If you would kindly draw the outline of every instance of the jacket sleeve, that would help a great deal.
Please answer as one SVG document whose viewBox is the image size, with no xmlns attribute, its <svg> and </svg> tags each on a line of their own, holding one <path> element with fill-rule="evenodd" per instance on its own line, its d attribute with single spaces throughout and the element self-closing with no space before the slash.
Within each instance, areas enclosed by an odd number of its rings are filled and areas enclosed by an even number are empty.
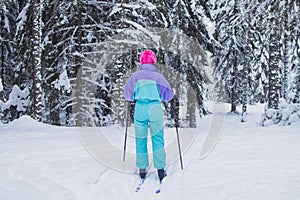
<svg viewBox="0 0 300 200">
<path fill-rule="evenodd" d="M 124 95 L 125 99 L 129 101 L 133 101 L 134 99 L 134 82 L 132 76 L 131 76 L 126 83 L 124 89 Z"/>
<path fill-rule="evenodd" d="M 158 86 L 160 93 L 161 99 L 162 101 L 167 102 L 171 100 L 172 98 L 173 100 L 174 95 L 170 85 L 166 79 L 162 76 L 158 84 Z"/>
</svg>

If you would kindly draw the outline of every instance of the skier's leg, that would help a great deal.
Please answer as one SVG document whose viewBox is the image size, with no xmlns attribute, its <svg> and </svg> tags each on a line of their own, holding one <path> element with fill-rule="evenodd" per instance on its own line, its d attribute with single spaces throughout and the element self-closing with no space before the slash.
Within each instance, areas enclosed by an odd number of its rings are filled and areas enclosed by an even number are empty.
<svg viewBox="0 0 300 200">
<path fill-rule="evenodd" d="M 166 165 L 166 155 L 164 145 L 164 130 L 163 113 L 162 108 L 160 103 L 155 103 L 155 104 L 151 106 L 149 111 L 150 119 L 149 121 L 150 125 L 150 129 L 152 141 L 153 157 L 154 163 L 154 167 L 158 169 L 164 169 Z"/>
<path fill-rule="evenodd" d="M 145 106 L 144 106 L 138 102 L 137 102 L 135 107 L 134 120 L 135 136 L 136 136 L 135 140 L 136 144 L 136 167 L 140 169 L 145 169 L 147 168 L 149 164 L 148 155 L 147 143 L 148 127 L 148 122 L 145 109 Z"/>
</svg>

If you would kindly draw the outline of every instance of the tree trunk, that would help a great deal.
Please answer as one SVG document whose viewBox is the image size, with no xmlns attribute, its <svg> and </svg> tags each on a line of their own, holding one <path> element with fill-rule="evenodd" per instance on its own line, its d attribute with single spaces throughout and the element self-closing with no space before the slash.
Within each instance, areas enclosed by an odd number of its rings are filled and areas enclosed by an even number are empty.
<svg viewBox="0 0 300 200">
<path fill-rule="evenodd" d="M 233 56 L 232 69 L 231 89 L 231 112 L 233 113 L 237 113 L 238 93 L 237 95 L 238 74 L 238 54 L 237 49 L 234 49 L 233 52 L 234 52 L 232 56 Z M 237 1 L 234 2 L 233 14 L 235 15 L 238 13 L 237 6 Z M 234 38 L 235 37 L 237 37 L 238 31 L 239 31 L 235 25 L 233 33 Z M 236 48 L 235 46 L 234 48 Z"/>
<path fill-rule="evenodd" d="M 1 62 L 0 66 L 1 72 L 0 77 L 0 81 L 3 81 L 0 84 L 2 84 L 3 87 L 5 87 L 4 84 L 5 72 L 6 74 L 5 70 L 6 66 L 4 62 L 5 62 L 4 59 L 5 56 L 4 53 L 5 48 L 4 47 L 3 41 L 2 41 L 1 42 L 1 51 L 0 55 L 1 57 L 0 62 Z M 1 10 L 0 8 L 1 14 L 0 12 L 1 16 L 1 19 L 0 24 L 1 24 L 0 28 L 1 26 L 0 32 L 1 30 L 0 34 L 0 38 L 2 38 L 2 40 L 5 38 L 4 35 L 4 29 L 3 31 L 4 23 L 5 23 L 4 20 L 4 15 L 2 8 Z M 4 92 L 1 92 L 0 90 L 0 99 L 5 101 L 5 97 Z M 1 8 L 5 5 L 2 5 L 4 2 L 1 1 Z"/>
<path fill-rule="evenodd" d="M 191 84 L 188 84 L 187 97 L 188 101 L 187 106 L 187 118 L 189 125 L 190 128 L 196 128 L 197 124 L 196 121 L 196 97 L 195 92 L 190 85 Z"/>
<path fill-rule="evenodd" d="M 245 122 L 247 120 L 246 117 L 247 110 L 248 96 L 248 84 L 249 79 L 250 59 L 250 49 L 251 31 L 251 15 L 250 11 L 249 11 L 247 19 L 248 23 L 248 26 L 246 42 L 246 47 L 245 62 L 243 71 L 242 84 L 242 90 L 243 88 L 242 95 L 242 115 L 241 122 Z"/>
<path fill-rule="evenodd" d="M 288 53 L 290 45 L 289 44 L 291 40 L 291 33 L 288 20 L 289 16 L 289 7 L 288 2 L 286 5 L 287 7 L 284 12 L 284 29 L 285 27 L 284 36 L 284 40 L 283 59 L 283 65 L 282 74 L 283 72 L 282 79 L 281 96 L 285 99 L 287 99 L 288 87 L 288 82 L 289 64 L 288 57 L 289 57 Z"/>
<path fill-rule="evenodd" d="M 34 118 L 41 122 L 42 118 L 42 89 L 41 78 L 42 80 L 41 71 L 41 57 L 42 49 L 41 44 L 42 44 L 41 40 L 42 36 L 42 21 L 41 17 L 42 13 L 42 5 L 40 1 L 41 0 L 34 0 L 33 3 L 33 26 L 32 31 L 33 49 L 33 53 L 32 51 L 33 56 L 32 60 L 33 68 L 33 112 Z"/>
<path fill-rule="evenodd" d="M 237 113 L 237 97 L 236 84 L 237 68 L 237 62 L 236 51 L 234 51 L 233 60 L 232 72 L 231 75 L 232 75 L 231 80 L 231 112 L 233 113 Z"/>
<path fill-rule="evenodd" d="M 278 21 L 276 13 L 278 12 L 278 5 L 276 4 L 272 6 L 271 10 L 270 29 L 270 33 L 269 54 L 269 86 L 268 91 L 268 108 L 278 109 L 279 97 L 279 88 L 280 90 L 279 83 L 279 59 L 280 53 L 279 44 L 280 38 L 279 36 Z"/>
<path fill-rule="evenodd" d="M 77 71 L 76 76 L 75 98 L 75 105 L 74 109 L 75 119 L 76 126 L 80 127 L 84 125 L 83 109 L 82 94 L 82 77 L 83 73 L 82 64 L 82 59 L 79 55 L 75 55 L 75 70 Z M 79 0 L 77 2 L 77 9 L 76 20 L 77 22 L 76 27 L 75 40 L 76 42 L 75 47 L 75 51 L 78 53 L 82 52 L 82 8 L 81 1 Z"/>
</svg>

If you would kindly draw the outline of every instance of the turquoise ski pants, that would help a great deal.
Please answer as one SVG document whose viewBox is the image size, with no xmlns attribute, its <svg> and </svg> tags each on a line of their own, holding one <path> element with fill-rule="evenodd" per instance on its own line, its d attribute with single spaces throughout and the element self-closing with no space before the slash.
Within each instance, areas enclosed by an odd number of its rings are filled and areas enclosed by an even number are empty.
<svg viewBox="0 0 300 200">
<path fill-rule="evenodd" d="M 147 146 L 148 126 L 150 127 L 150 131 L 152 144 L 153 157 L 154 163 L 154 167 L 158 169 L 164 169 L 166 165 L 166 155 L 164 147 L 164 131 L 163 112 L 160 101 L 137 101 L 135 106 L 134 119 L 134 124 L 136 139 L 135 137 L 136 145 L 136 167 L 142 169 L 146 169 L 149 165 L 148 150 Z"/>
</svg>

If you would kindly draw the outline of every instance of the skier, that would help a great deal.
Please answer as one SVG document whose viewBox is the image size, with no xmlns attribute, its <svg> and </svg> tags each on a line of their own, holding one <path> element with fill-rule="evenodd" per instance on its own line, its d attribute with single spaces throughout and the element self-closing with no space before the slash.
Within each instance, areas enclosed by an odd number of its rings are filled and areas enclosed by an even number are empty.
<svg viewBox="0 0 300 200">
<path fill-rule="evenodd" d="M 152 143 L 154 166 L 157 170 L 160 183 L 166 175 L 165 171 L 166 161 L 166 155 L 164 145 L 164 131 L 163 112 L 161 102 L 162 101 L 166 102 L 172 99 L 174 95 L 170 85 L 163 75 L 158 72 L 156 65 L 157 58 L 153 51 L 149 50 L 145 50 L 140 55 L 140 70 L 139 70 L 132 74 L 125 84 L 124 95 L 125 98 L 130 101 L 136 101 L 134 115 L 134 122 L 136 149 L 136 165 L 139 170 L 140 178 L 144 179 L 147 173 L 147 168 L 149 165 L 147 144 L 148 126 L 150 127 L 150 131 Z"/>
</svg>

